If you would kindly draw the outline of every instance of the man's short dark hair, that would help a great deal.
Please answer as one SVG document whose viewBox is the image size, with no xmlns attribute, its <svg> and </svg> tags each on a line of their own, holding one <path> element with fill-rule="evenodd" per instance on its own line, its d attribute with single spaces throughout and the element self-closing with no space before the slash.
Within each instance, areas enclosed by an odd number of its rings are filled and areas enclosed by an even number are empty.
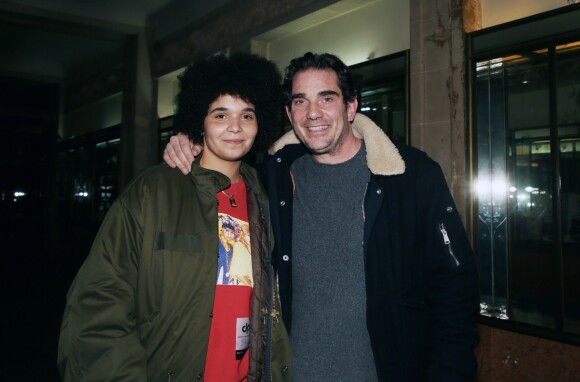
<svg viewBox="0 0 580 382">
<path fill-rule="evenodd" d="M 294 58 L 290 63 L 286 69 L 283 83 L 284 103 L 287 107 L 291 107 L 293 81 L 296 74 L 309 70 L 330 70 L 336 72 L 338 79 L 338 85 L 342 92 L 345 103 L 353 101 L 356 97 L 356 93 L 353 82 L 351 72 L 347 65 L 336 56 L 328 53 L 316 54 L 311 52 L 307 52 L 301 57 Z"/>
<path fill-rule="evenodd" d="M 215 55 L 197 60 L 188 66 L 182 74 L 178 77 L 180 89 L 176 99 L 177 109 L 174 118 L 174 129 L 179 132 L 186 133 L 194 142 L 201 142 L 204 129 L 204 120 L 208 113 L 209 106 L 218 98 L 223 95 L 234 96 L 254 105 L 258 124 L 258 134 L 256 141 L 264 139 L 266 129 L 276 128 L 280 123 L 281 111 L 280 107 L 281 93 L 280 89 L 281 75 L 274 63 L 257 55 L 242 53 L 235 53 L 228 57 L 221 55 Z"/>
</svg>

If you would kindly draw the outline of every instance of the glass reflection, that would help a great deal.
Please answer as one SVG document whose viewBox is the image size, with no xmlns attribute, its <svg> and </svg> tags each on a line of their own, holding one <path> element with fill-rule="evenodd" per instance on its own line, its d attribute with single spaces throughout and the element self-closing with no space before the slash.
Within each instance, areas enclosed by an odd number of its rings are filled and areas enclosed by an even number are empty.
<svg viewBox="0 0 580 382">
<path fill-rule="evenodd" d="M 502 64 L 494 60 L 478 64 L 477 73 L 477 141 L 478 176 L 473 186 L 477 202 L 476 247 L 479 258 L 481 303 L 480 314 L 502 319 L 508 319 L 508 288 L 506 227 L 507 213 L 506 196 L 507 186 L 505 154 L 506 150 L 504 112 L 504 76 Z"/>
<path fill-rule="evenodd" d="M 562 240 L 563 300 L 563 322 L 564 330 L 580 334 L 580 304 L 578 304 L 580 293 L 580 170 L 580 42 L 557 46 L 558 55 L 557 60 L 558 133 L 560 152 L 560 200 Z"/>
<path fill-rule="evenodd" d="M 476 232 L 476 248 L 480 262 L 481 282 L 481 314 L 580 334 L 580 305 L 577 301 L 580 292 L 580 182 L 580 42 L 525 52 L 478 63 L 476 67 L 475 99 L 476 103 L 476 142 L 477 178 L 473 185 L 477 213 Z"/>
</svg>

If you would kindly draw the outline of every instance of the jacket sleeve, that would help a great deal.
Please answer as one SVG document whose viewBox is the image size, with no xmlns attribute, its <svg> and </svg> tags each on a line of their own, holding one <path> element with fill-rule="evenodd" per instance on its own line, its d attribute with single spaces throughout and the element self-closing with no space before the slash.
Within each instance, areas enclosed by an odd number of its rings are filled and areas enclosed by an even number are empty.
<svg viewBox="0 0 580 382">
<path fill-rule="evenodd" d="M 424 264 L 426 279 L 425 293 L 429 310 L 431 344 L 429 358 L 428 380 L 446 382 L 465 381 L 475 373 L 477 366 L 474 349 L 480 341 L 475 322 L 479 306 L 478 278 L 475 258 L 461 219 L 439 166 L 433 162 L 433 168 L 428 171 L 427 179 L 430 184 L 426 185 L 429 213 L 426 242 L 427 253 Z"/>
<path fill-rule="evenodd" d="M 109 211 L 96 237 L 89 255 L 79 271 L 68 293 L 60 334 L 57 365 L 64 381 L 147 381 L 145 352 L 140 343 L 135 316 L 135 292 L 138 268 L 138 257 L 142 241 L 142 229 L 138 221 L 121 200 L 117 200 Z"/>
</svg>

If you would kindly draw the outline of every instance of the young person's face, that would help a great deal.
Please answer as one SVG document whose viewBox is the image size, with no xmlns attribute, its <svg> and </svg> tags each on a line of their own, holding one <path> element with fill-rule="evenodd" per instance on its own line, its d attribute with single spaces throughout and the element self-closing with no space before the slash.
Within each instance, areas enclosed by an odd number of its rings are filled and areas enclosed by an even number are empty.
<svg viewBox="0 0 580 382">
<path fill-rule="evenodd" d="M 208 113 L 204 121 L 204 148 L 202 160 L 205 167 L 217 167 L 226 162 L 234 162 L 239 161 L 248 153 L 252 146 L 256 137 L 258 130 L 256 115 L 254 105 L 234 96 L 228 95 L 222 95 L 212 102 L 208 109 Z"/>
<path fill-rule="evenodd" d="M 294 77 L 292 85 L 291 105 L 286 110 L 291 123 L 297 136 L 315 156 L 334 157 L 333 162 L 341 162 L 343 144 L 349 139 L 354 139 L 350 123 L 356 114 L 357 104 L 356 99 L 345 104 L 344 97 L 339 86 L 337 73 L 331 70 L 322 70 L 311 69 L 297 73 Z"/>
</svg>

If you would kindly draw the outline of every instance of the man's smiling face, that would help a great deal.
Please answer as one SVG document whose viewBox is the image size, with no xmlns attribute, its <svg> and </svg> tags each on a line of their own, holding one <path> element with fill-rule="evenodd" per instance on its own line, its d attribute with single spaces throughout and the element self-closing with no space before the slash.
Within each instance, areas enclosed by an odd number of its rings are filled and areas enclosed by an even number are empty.
<svg viewBox="0 0 580 382">
<path fill-rule="evenodd" d="M 342 150 L 345 142 L 350 139 L 354 139 L 350 124 L 356 114 L 357 104 L 356 98 L 351 102 L 344 103 L 344 97 L 339 87 L 337 74 L 331 70 L 322 70 L 310 69 L 298 73 L 294 76 L 292 86 L 292 97 L 290 105 L 286 110 L 296 135 L 308 148 L 317 159 L 329 163 L 339 163 L 343 161 Z"/>
</svg>

